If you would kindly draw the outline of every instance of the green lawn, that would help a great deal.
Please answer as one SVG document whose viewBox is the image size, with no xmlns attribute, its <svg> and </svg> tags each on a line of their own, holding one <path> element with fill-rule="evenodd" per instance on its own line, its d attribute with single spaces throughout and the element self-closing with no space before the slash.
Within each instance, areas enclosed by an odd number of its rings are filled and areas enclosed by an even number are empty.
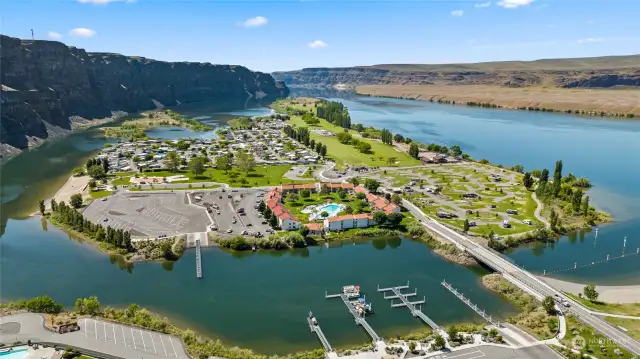
<svg viewBox="0 0 640 359">
<path fill-rule="evenodd" d="M 290 213 L 295 216 L 303 222 L 309 222 L 308 215 L 301 213 L 301 210 L 310 205 L 315 205 L 329 202 L 339 204 L 344 204 L 350 206 L 355 210 L 359 208 L 363 212 L 370 212 L 369 206 L 366 202 L 358 200 L 353 196 L 347 196 L 344 200 L 339 198 L 337 193 L 324 194 L 312 193 L 310 197 L 306 198 L 299 196 L 297 201 L 292 203 L 285 200 L 285 207 L 289 209 Z"/>
<path fill-rule="evenodd" d="M 316 182 L 315 180 L 303 181 L 296 181 L 284 178 L 283 175 L 292 167 L 288 165 L 283 165 L 279 166 L 256 166 L 245 178 L 245 174 L 237 169 L 226 171 L 215 169 L 207 169 L 203 175 L 199 176 L 194 176 L 191 172 L 185 171 L 174 173 L 168 171 L 146 172 L 138 176 L 161 177 L 166 177 L 182 175 L 188 178 L 188 180 L 176 183 L 187 183 L 210 182 L 226 183 L 232 186 L 241 186 L 245 187 L 260 186 L 273 186 L 285 183 L 297 183 Z M 243 183 L 242 179 L 247 181 Z"/>
<path fill-rule="evenodd" d="M 396 163 L 392 166 L 404 166 L 421 165 L 420 161 L 413 158 L 405 152 L 396 151 L 393 147 L 384 144 L 378 141 L 359 138 L 359 140 L 369 143 L 372 147 L 372 153 L 366 154 L 359 151 L 354 147 L 350 145 L 340 143 L 335 136 L 323 136 L 311 132 L 311 138 L 324 144 L 327 146 L 327 157 L 339 164 L 348 164 L 354 166 L 362 165 L 373 166 L 390 166 L 387 161 L 389 157 L 396 157 Z M 298 116 L 292 116 L 289 124 L 299 127 L 309 127 L 310 130 L 317 129 L 324 129 L 335 133 L 339 133 L 344 131 L 343 127 L 336 126 L 322 119 L 320 120 L 320 124 L 316 126 L 309 126 Z M 351 130 L 349 132 L 355 135 L 357 131 Z"/>
<path fill-rule="evenodd" d="M 113 192 L 104 190 L 105 191 L 90 191 L 90 195 L 93 199 L 97 199 L 110 196 Z"/>
<path fill-rule="evenodd" d="M 587 344 L 585 351 L 590 355 L 596 358 L 601 359 L 609 358 L 630 359 L 634 357 L 609 339 L 599 334 L 593 329 L 584 325 L 571 316 L 567 316 L 567 323 L 568 327 L 567 334 L 561 342 L 567 347 L 572 348 L 573 344 L 572 342 L 575 337 L 579 336 L 583 338 Z M 616 348 L 620 349 L 624 355 L 620 356 L 613 353 Z"/>
</svg>

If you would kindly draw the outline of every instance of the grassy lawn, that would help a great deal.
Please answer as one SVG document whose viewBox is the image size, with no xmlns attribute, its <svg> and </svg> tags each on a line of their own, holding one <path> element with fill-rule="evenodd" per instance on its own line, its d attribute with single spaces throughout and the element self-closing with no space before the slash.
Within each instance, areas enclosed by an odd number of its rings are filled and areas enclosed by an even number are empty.
<svg viewBox="0 0 640 359">
<path fill-rule="evenodd" d="M 90 195 L 93 199 L 97 199 L 109 196 L 113 193 L 112 191 L 108 191 L 104 190 L 105 191 L 90 191 Z"/>
<path fill-rule="evenodd" d="M 633 356 L 613 342 L 609 339 L 595 332 L 595 330 L 586 326 L 571 316 L 567 316 L 567 323 L 568 327 L 567 334 L 561 343 L 570 348 L 572 348 L 572 340 L 577 336 L 583 337 L 588 346 L 583 349 L 590 355 L 599 359 L 610 358 L 631 359 Z M 614 353 L 615 348 L 621 349 L 623 355 L 619 356 Z"/>
<path fill-rule="evenodd" d="M 196 176 L 187 171 L 181 171 L 174 173 L 168 171 L 144 172 L 138 176 L 161 177 L 166 177 L 182 175 L 188 178 L 188 180 L 177 182 L 178 183 L 218 182 L 236 186 L 250 187 L 255 186 L 270 186 L 279 185 L 285 183 L 298 183 L 315 182 L 315 180 L 303 181 L 296 181 L 284 178 L 283 175 L 292 167 L 288 165 L 283 165 L 279 166 L 258 166 L 245 177 L 245 174 L 237 169 L 234 169 L 227 172 L 216 169 L 207 169 L 204 174 L 200 176 Z M 247 180 L 244 184 L 242 179 Z"/>
<path fill-rule="evenodd" d="M 290 212 L 304 223 L 309 221 L 308 214 L 301 213 L 301 210 L 307 206 L 321 204 L 331 202 L 329 203 L 344 204 L 350 206 L 355 210 L 359 208 L 363 212 L 370 212 L 368 204 L 353 197 L 348 195 L 343 201 L 336 193 L 324 194 L 312 193 L 310 197 L 306 198 L 299 196 L 297 201 L 292 203 L 292 202 L 285 201 L 285 207 L 289 209 Z"/>
<path fill-rule="evenodd" d="M 598 301 L 592 302 L 585 298 L 581 298 L 575 295 L 568 293 L 564 293 L 568 296 L 585 306 L 593 310 L 608 313 L 635 316 L 640 316 L 640 303 L 620 304 L 606 303 Z M 639 324 L 640 324 L 640 320 L 637 320 Z M 597 291 L 597 285 L 596 288 Z"/>
<path fill-rule="evenodd" d="M 126 176 L 128 177 L 119 177 L 112 180 L 111 179 L 111 184 L 116 186 L 129 185 L 131 184 L 130 179 L 131 176 Z"/>
<path fill-rule="evenodd" d="M 340 143 L 335 136 L 324 136 L 311 132 L 311 138 L 317 142 L 321 142 L 327 146 L 327 157 L 333 160 L 338 164 L 348 164 L 354 166 L 360 165 L 375 166 L 389 166 L 387 160 L 391 157 L 396 157 L 396 163 L 392 166 L 404 166 L 421 165 L 420 161 L 413 158 L 405 152 L 396 151 L 393 147 L 384 144 L 378 141 L 359 138 L 360 141 L 364 141 L 370 144 L 372 153 L 366 154 L 359 151 L 354 147 L 350 145 Z M 330 123 L 325 120 L 321 119 L 319 125 L 315 126 L 309 126 L 298 116 L 292 116 L 289 124 L 299 127 L 309 127 L 310 130 L 317 129 L 322 129 L 330 131 L 334 133 L 339 133 L 344 131 L 343 127 L 336 126 Z M 354 135 L 358 133 L 353 130 L 349 130 Z"/>
</svg>

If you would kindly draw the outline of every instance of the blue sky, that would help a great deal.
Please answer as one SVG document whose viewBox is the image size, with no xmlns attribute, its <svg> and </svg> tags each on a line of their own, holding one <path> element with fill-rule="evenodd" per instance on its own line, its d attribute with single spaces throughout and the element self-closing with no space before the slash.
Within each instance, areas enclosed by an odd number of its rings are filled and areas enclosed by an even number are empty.
<svg viewBox="0 0 640 359">
<path fill-rule="evenodd" d="M 307 67 L 331 67 L 393 63 L 441 63 L 616 55 L 640 53 L 640 0 L 585 0 L 369 1 L 344 1 L 310 0 L 302 1 L 180 0 L 1 0 L 1 34 L 30 39 L 33 27 L 36 39 L 54 39 L 89 51 L 114 52 L 169 61 L 189 61 L 244 65 L 251 69 L 263 71 L 292 70 Z"/>
</svg>

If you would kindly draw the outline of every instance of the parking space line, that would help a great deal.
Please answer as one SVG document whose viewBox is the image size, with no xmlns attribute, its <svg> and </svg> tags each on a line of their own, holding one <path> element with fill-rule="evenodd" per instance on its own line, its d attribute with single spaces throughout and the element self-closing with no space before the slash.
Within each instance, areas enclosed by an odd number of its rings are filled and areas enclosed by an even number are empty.
<svg viewBox="0 0 640 359">
<path fill-rule="evenodd" d="M 175 347 L 172 341 L 171 336 L 169 336 L 169 339 L 172 346 L 174 353 L 174 355 L 177 359 L 177 351 L 176 353 Z"/>
<path fill-rule="evenodd" d="M 96 341 L 98 339 L 97 332 L 98 334 L 97 329 L 97 321 L 93 320 L 94 324 L 94 328 Z"/>
<path fill-rule="evenodd" d="M 120 326 L 122 332 L 123 338 L 123 345 L 126 346 L 127 346 L 126 339 L 124 331 L 124 327 L 122 326 Z"/>
<path fill-rule="evenodd" d="M 155 353 L 157 354 L 157 353 L 154 341 L 153 340 L 153 336 L 152 338 L 151 332 L 146 332 L 148 333 L 152 343 L 153 347 Z"/>
<path fill-rule="evenodd" d="M 163 340 L 161 335 L 158 334 L 159 339 L 160 337 L 161 343 L 166 357 L 167 355 L 168 357 L 166 350 Z"/>
<path fill-rule="evenodd" d="M 106 322 L 103 321 L 102 323 L 103 323 L 104 339 L 105 341 L 109 341 L 107 340 L 106 327 Z"/>
<path fill-rule="evenodd" d="M 137 349 L 135 342 L 135 338 L 133 332 L 133 330 L 130 326 L 129 330 L 130 329 L 132 337 L 134 348 L 135 349 Z"/>
<path fill-rule="evenodd" d="M 140 334 L 142 339 L 144 350 L 147 351 L 146 346 L 142 332 L 138 329 L 138 331 Z"/>
</svg>

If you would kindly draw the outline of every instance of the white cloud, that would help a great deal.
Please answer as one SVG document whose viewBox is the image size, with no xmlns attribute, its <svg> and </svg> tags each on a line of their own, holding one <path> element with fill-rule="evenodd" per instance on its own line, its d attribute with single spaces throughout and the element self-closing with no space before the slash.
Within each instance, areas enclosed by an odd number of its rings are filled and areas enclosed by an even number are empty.
<svg viewBox="0 0 640 359">
<path fill-rule="evenodd" d="M 120 2 L 133 3 L 137 1 L 135 0 L 76 0 L 80 3 L 88 3 L 96 5 L 104 5 L 113 2 Z"/>
<path fill-rule="evenodd" d="M 502 0 L 497 3 L 497 5 L 506 8 L 512 9 L 517 8 L 521 6 L 529 5 L 531 3 L 535 1 L 536 0 Z"/>
<path fill-rule="evenodd" d="M 53 31 L 49 31 L 47 34 L 47 37 L 54 40 L 58 40 L 58 39 L 62 38 L 62 35 L 58 33 Z"/>
<path fill-rule="evenodd" d="M 590 43 L 597 42 L 601 42 L 605 40 L 601 38 L 584 38 L 586 39 L 581 39 L 577 40 L 578 45 L 579 44 Z"/>
<path fill-rule="evenodd" d="M 88 28 L 74 28 L 68 33 L 72 36 L 79 37 L 91 37 L 95 35 L 97 33 L 93 30 Z"/>
<path fill-rule="evenodd" d="M 308 44 L 308 47 L 313 48 L 320 48 L 328 46 L 324 41 L 320 40 L 316 40 Z"/>
<path fill-rule="evenodd" d="M 451 12 L 451 15 L 455 17 L 459 17 L 463 15 L 464 13 L 464 11 L 462 10 L 455 10 Z"/>
<path fill-rule="evenodd" d="M 476 4 L 473 6 L 476 8 L 485 8 L 490 6 L 491 4 L 490 0 L 489 2 Z"/>
<path fill-rule="evenodd" d="M 266 17 L 260 16 L 256 16 L 256 17 L 248 19 L 244 21 L 243 26 L 248 28 L 249 27 L 257 27 L 266 25 L 268 23 L 268 19 Z"/>
</svg>

